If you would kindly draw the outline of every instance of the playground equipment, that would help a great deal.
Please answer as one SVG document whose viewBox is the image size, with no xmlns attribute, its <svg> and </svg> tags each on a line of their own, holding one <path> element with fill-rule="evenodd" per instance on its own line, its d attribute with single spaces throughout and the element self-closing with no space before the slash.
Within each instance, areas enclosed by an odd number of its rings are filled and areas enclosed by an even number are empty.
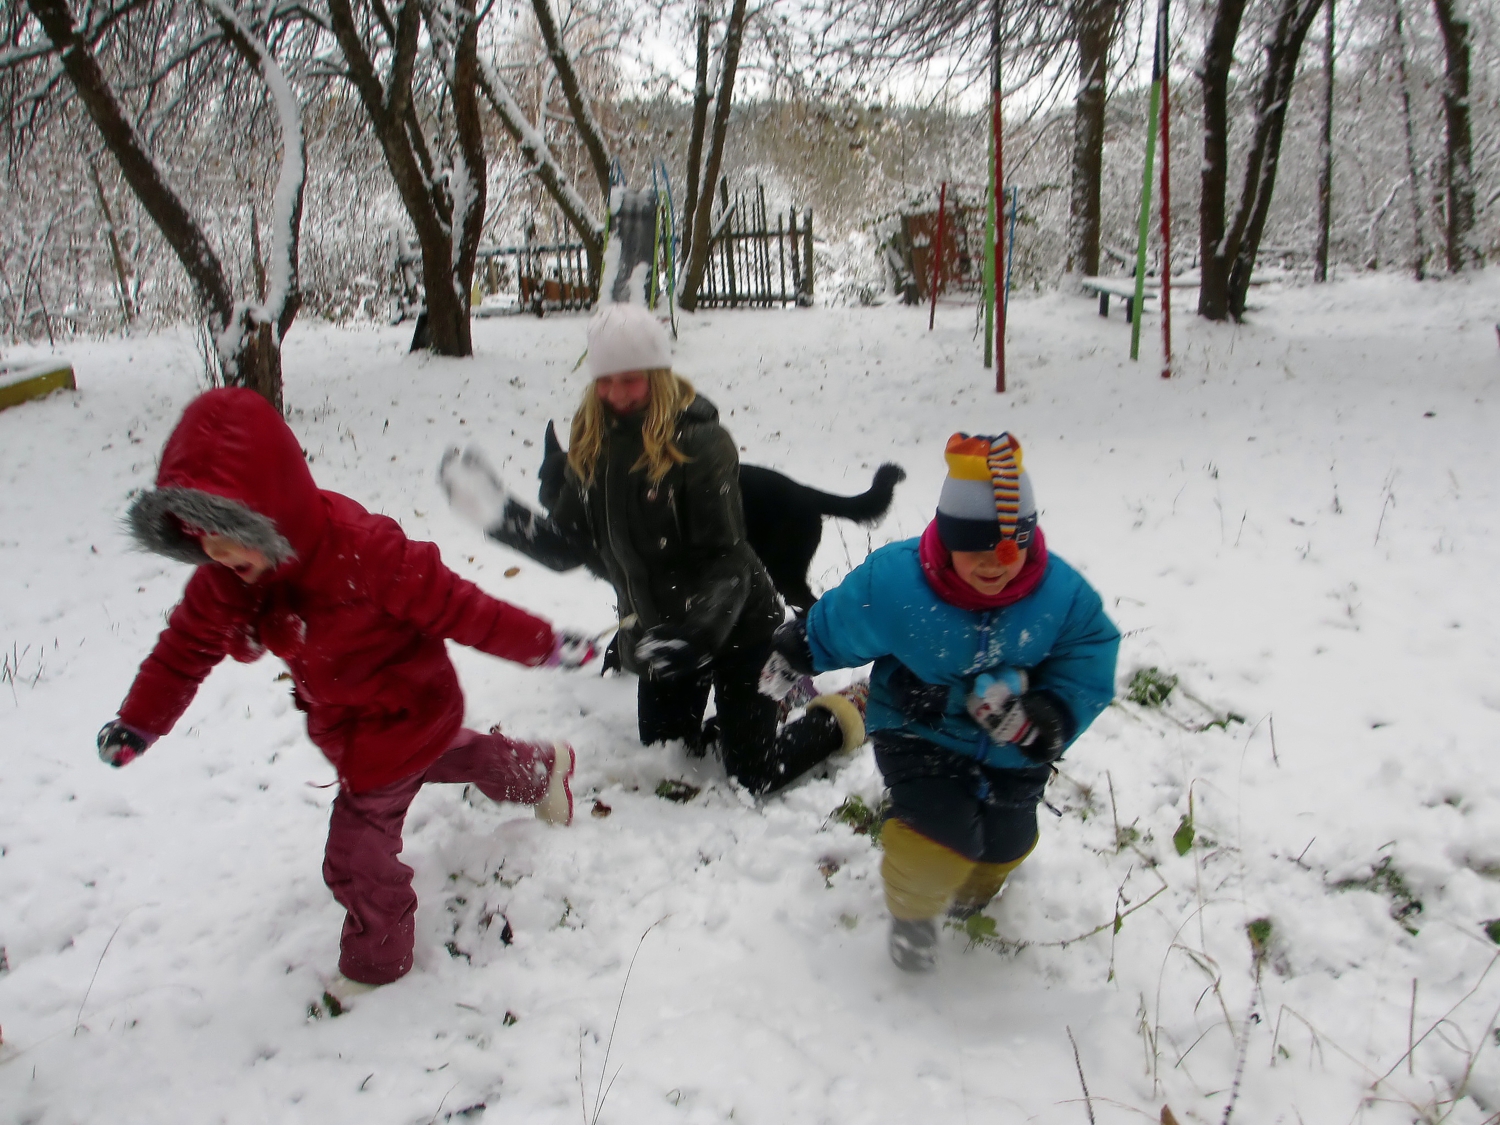
<svg viewBox="0 0 1500 1125">
<path fill-rule="evenodd" d="M 639 279 L 641 300 L 648 308 L 657 309 L 665 295 L 674 338 L 676 334 L 676 261 L 678 245 L 670 183 L 664 160 L 652 165 L 650 187 L 634 190 L 625 187 L 623 172 L 617 160 L 611 171 L 611 199 L 606 234 L 603 290 L 610 301 L 621 302 L 633 299 L 632 284 Z"/>
<path fill-rule="evenodd" d="M 1001 265 L 1005 242 L 1000 212 L 1002 205 L 999 201 L 1003 191 L 1002 44 L 1003 0 L 994 0 L 991 34 L 992 73 L 990 150 L 992 171 L 987 196 L 986 247 L 986 282 L 984 308 L 985 330 L 984 366 L 990 367 L 993 354 L 996 373 L 996 393 L 1004 393 L 1006 389 L 1005 356 L 1005 325 L 1008 299 L 997 300 L 997 282 L 1002 272 Z"/>
<path fill-rule="evenodd" d="M 989 188 L 945 181 L 940 184 L 937 210 L 903 214 L 896 242 L 909 275 L 908 304 L 924 298 L 930 303 L 929 330 L 934 327 L 937 296 L 954 291 L 980 294 L 980 315 L 994 316 L 994 232 L 991 228 Z M 1021 205 L 1022 188 L 1014 184 L 1003 191 L 1004 258 L 1000 299 L 1002 317 L 1006 310 L 1012 286 L 1016 226 Z M 984 214 L 983 251 L 976 254 L 976 219 Z M 965 202 L 966 192 L 969 200 L 980 194 L 982 202 Z"/>
<path fill-rule="evenodd" d="M 1158 0 L 1158 6 L 1143 178 L 1139 216 L 1133 311 L 1138 312 L 1144 308 L 1153 165 L 1159 118 L 1162 137 L 1161 202 L 1161 228 L 1163 244 L 1159 290 L 1162 308 L 1163 352 L 1162 378 L 1169 378 L 1171 374 L 1170 296 L 1171 292 L 1170 167 L 1168 67 L 1170 45 L 1168 0 Z M 1141 317 L 1132 316 L 1131 359 L 1138 361 Z"/>
<path fill-rule="evenodd" d="M 1012 243 L 1019 196 L 1018 191 L 1004 189 L 1002 94 L 1004 0 L 992 0 L 990 51 L 992 70 L 987 166 L 989 174 L 984 194 L 985 215 L 983 253 L 981 263 L 981 314 L 984 325 L 984 367 L 994 366 L 996 374 L 995 388 L 997 393 L 1006 392 L 1005 333 L 1010 285 L 1011 258 L 1007 253 L 1007 219 Z M 929 314 L 929 330 L 934 322 L 937 290 L 941 287 L 943 255 L 942 236 L 947 232 L 944 217 L 947 184 L 940 190 L 937 228 L 938 244 L 933 253 L 933 277 L 930 295 L 933 306 Z M 1005 210 L 1009 199 L 1009 215 Z"/>
</svg>

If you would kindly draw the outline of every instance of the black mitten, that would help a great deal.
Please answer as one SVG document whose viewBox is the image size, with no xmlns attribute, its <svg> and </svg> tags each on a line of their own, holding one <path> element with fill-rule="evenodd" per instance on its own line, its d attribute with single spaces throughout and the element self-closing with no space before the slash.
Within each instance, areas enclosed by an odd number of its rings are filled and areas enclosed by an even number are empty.
<svg viewBox="0 0 1500 1125">
<path fill-rule="evenodd" d="M 1043 690 L 1032 690 L 1019 697 L 1018 703 L 1029 723 L 1029 730 L 1017 745 L 1022 754 L 1038 764 L 1048 764 L 1057 760 L 1062 754 L 1073 732 L 1073 721 L 1064 703 L 1050 692 Z"/>
<path fill-rule="evenodd" d="M 949 698 L 949 686 L 927 683 L 903 664 L 898 663 L 888 682 L 895 706 L 904 718 L 920 725 L 931 726 L 939 722 L 947 710 Z"/>
<path fill-rule="evenodd" d="M 814 663 L 807 635 L 806 616 L 797 616 L 778 627 L 772 635 L 772 652 L 779 654 L 790 668 L 801 676 L 814 674 Z"/>
<path fill-rule="evenodd" d="M 648 629 L 637 644 L 635 654 L 651 678 L 661 680 L 672 680 L 692 675 L 709 665 L 714 657 L 695 631 L 681 626 L 663 624 Z"/>
</svg>

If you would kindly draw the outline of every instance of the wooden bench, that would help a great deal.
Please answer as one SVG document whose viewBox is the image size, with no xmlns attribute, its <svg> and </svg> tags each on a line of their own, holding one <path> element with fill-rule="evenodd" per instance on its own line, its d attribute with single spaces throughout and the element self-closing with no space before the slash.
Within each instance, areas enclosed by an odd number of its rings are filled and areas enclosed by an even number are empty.
<svg viewBox="0 0 1500 1125">
<path fill-rule="evenodd" d="M 1085 292 L 1097 294 L 1099 298 L 1099 316 L 1108 317 L 1110 298 L 1114 296 L 1124 299 L 1127 323 L 1133 322 L 1136 286 L 1134 278 L 1111 278 L 1092 276 L 1087 276 L 1080 279 L 1080 286 Z M 1151 299 L 1157 296 L 1157 284 L 1148 279 L 1145 285 L 1143 299 Z"/>
<path fill-rule="evenodd" d="M 1099 316 L 1108 317 L 1110 296 L 1124 298 L 1126 305 L 1126 323 L 1133 321 L 1134 309 L 1135 283 L 1134 277 L 1109 277 L 1083 276 L 1078 283 L 1085 292 L 1099 294 Z M 1171 274 L 1170 285 L 1172 289 L 1197 289 L 1201 283 L 1196 270 L 1191 272 Z M 1158 278 L 1149 275 L 1145 281 L 1143 299 L 1148 301 L 1159 299 L 1160 283 Z M 1258 276 L 1251 284 L 1261 284 Z"/>
<path fill-rule="evenodd" d="M 76 390 L 74 371 L 70 364 L 61 360 L 50 360 L 7 367 L 0 364 L 0 411 L 61 389 Z"/>
</svg>

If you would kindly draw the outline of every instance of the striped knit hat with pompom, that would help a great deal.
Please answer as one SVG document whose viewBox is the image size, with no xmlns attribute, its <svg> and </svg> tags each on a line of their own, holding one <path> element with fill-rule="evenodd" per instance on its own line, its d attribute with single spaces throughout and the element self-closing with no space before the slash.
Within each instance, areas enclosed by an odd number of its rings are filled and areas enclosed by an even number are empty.
<svg viewBox="0 0 1500 1125">
<path fill-rule="evenodd" d="M 995 551 L 1002 562 L 1013 562 L 1019 550 L 1028 547 L 1037 524 L 1037 509 L 1028 473 L 1024 469 L 1021 444 L 1007 432 L 996 435 L 972 435 L 957 432 L 950 437 L 944 452 L 949 471 L 940 495 L 936 520 L 940 538 L 948 551 Z"/>
</svg>

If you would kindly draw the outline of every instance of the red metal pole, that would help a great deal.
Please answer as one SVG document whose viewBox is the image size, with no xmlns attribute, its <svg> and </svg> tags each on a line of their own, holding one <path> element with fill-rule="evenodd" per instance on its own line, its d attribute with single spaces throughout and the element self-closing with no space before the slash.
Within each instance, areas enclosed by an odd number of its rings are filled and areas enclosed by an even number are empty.
<svg viewBox="0 0 1500 1125">
<path fill-rule="evenodd" d="M 1003 294 L 1005 272 L 1003 267 L 1004 259 L 1003 182 L 1001 96 L 998 45 L 995 63 L 996 78 L 993 94 L 992 117 L 995 150 L 994 191 L 996 218 L 994 257 L 994 292 L 996 328 L 995 356 L 996 362 L 996 391 L 1003 394 L 1006 390 L 1005 358 L 1006 304 Z"/>
<path fill-rule="evenodd" d="M 944 218 L 946 191 L 946 180 L 940 186 L 940 197 L 935 240 L 930 298 L 929 331 L 934 327 L 938 291 L 941 279 L 941 265 L 943 252 Z"/>
<path fill-rule="evenodd" d="M 1159 31 L 1162 63 L 1160 82 L 1161 86 L 1160 130 L 1161 138 L 1161 171 L 1160 176 L 1162 253 L 1161 290 L 1163 357 L 1162 378 L 1170 378 L 1172 361 L 1171 317 L 1171 223 L 1170 200 L 1169 70 L 1168 61 L 1169 34 L 1167 0 L 1163 0 Z"/>
</svg>

